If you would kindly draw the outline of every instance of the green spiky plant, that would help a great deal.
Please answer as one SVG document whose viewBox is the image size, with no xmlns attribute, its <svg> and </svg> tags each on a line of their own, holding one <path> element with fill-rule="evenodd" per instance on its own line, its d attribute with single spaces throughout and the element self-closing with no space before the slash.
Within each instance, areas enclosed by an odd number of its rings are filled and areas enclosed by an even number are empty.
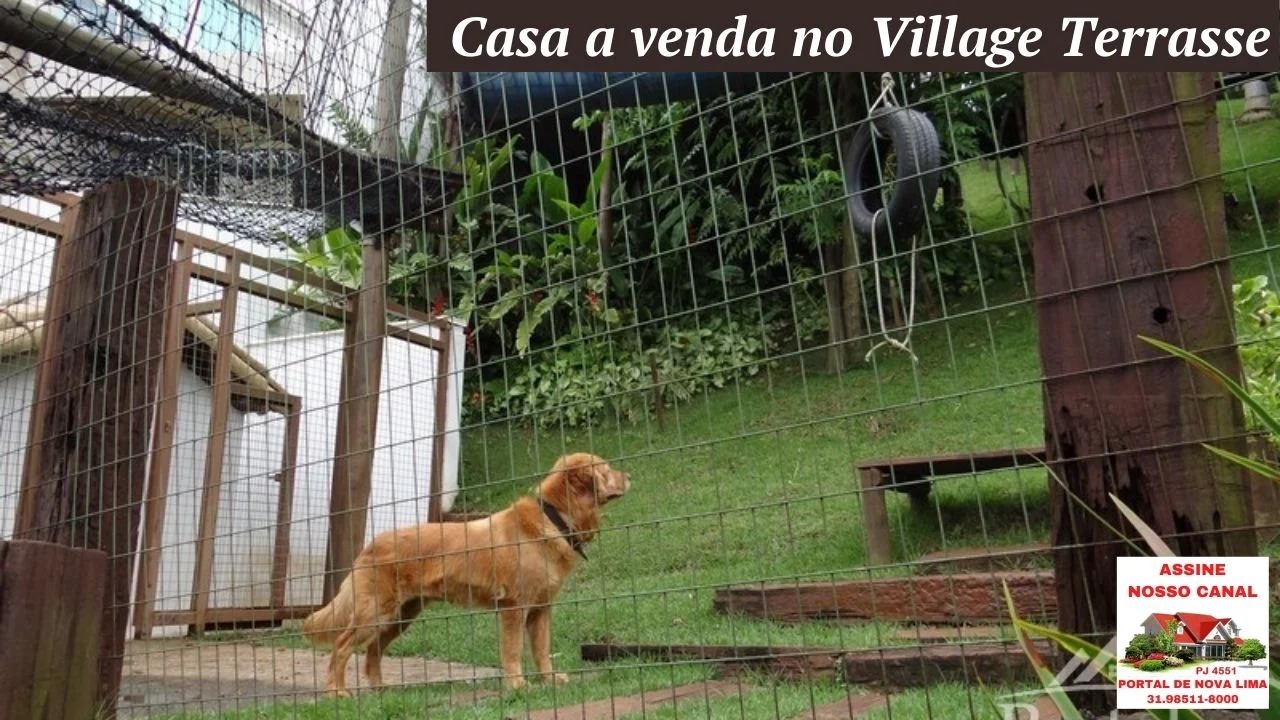
<svg viewBox="0 0 1280 720">
<path fill-rule="evenodd" d="M 1033 637 L 1045 638 L 1071 654 L 1085 658 L 1105 681 L 1115 683 L 1117 659 L 1114 653 L 1070 634 L 1024 620 L 1018 616 L 1006 581 L 1004 585 L 1005 597 L 1018 640 L 1045 692 L 1052 700 L 1063 718 L 1067 720 L 1082 720 L 1082 714 L 1058 681 L 1051 666 L 1033 643 Z M 1253 419 L 1275 436 L 1280 436 L 1280 419 L 1238 382 L 1194 353 L 1153 338 L 1138 336 L 1141 340 L 1184 361 L 1222 386 L 1243 404 Z M 1108 495 L 1125 518 L 1138 532 L 1151 554 L 1160 557 L 1173 557 L 1177 556 L 1152 528 L 1114 494 Z M 1204 444 L 1205 449 L 1265 478 L 1280 482 L 1280 468 L 1209 444 Z M 1269 709 L 1258 711 L 1259 717 L 1269 720 L 1280 720 L 1280 665 L 1273 657 L 1269 662 Z M 1152 717 L 1185 720 L 1201 718 L 1195 711 L 1186 709 L 1147 709 Z M 1082 503 L 1096 519 L 1123 539 L 1124 535 Z M 1135 551 L 1143 555 L 1149 554 L 1136 544 L 1126 540 Z"/>
</svg>

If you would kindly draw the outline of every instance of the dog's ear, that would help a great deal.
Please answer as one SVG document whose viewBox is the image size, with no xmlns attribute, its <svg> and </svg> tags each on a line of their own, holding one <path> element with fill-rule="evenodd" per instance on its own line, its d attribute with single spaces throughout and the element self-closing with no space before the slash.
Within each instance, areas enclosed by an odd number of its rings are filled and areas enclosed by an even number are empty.
<svg viewBox="0 0 1280 720">
<path fill-rule="evenodd" d="M 569 466 L 564 472 L 570 488 L 576 491 L 594 491 L 597 481 L 597 472 L 591 463 L 584 462 Z"/>
</svg>

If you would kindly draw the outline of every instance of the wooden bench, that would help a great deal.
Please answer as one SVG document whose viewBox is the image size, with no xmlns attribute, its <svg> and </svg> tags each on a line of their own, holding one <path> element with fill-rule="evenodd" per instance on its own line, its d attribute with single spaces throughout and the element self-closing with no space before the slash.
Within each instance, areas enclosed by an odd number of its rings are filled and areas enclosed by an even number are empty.
<svg viewBox="0 0 1280 720">
<path fill-rule="evenodd" d="M 862 501 L 869 565 L 885 565 L 891 561 L 891 545 L 885 493 L 889 490 L 905 493 L 918 503 L 928 498 L 934 478 L 951 475 L 973 474 L 1040 464 L 1046 457 L 1045 449 L 1040 447 L 909 458 L 901 458 L 866 461 L 856 465 L 862 494 Z"/>
</svg>

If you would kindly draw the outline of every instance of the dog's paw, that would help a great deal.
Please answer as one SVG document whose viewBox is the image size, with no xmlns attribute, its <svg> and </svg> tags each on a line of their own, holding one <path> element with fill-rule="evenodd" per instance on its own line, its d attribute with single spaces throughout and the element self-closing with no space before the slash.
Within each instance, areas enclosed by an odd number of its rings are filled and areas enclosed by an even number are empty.
<svg viewBox="0 0 1280 720">
<path fill-rule="evenodd" d="M 327 693 L 330 698 L 350 698 L 351 694 L 347 689 L 341 689 L 329 688 Z"/>
<path fill-rule="evenodd" d="M 570 679 L 568 675 L 564 673 L 551 673 L 551 674 L 543 676 L 543 679 L 557 685 L 562 685 L 568 683 Z"/>
<path fill-rule="evenodd" d="M 506 678 L 506 685 L 509 690 L 516 691 L 524 689 L 527 685 L 526 679 L 522 676 L 516 675 L 518 676 L 511 676 Z"/>
</svg>

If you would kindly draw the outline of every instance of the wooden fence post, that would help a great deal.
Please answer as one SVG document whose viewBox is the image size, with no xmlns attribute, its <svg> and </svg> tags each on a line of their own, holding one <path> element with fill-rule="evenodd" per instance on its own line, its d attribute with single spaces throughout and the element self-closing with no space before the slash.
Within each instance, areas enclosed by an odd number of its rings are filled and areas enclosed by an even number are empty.
<svg viewBox="0 0 1280 720">
<path fill-rule="evenodd" d="M 57 544 L 25 541 L 0 542 L 0 637 L 5 640 L 0 662 L 0 718 L 32 720 L 96 720 L 100 627 L 102 622 L 107 559 L 102 551 L 76 549 Z"/>
<path fill-rule="evenodd" d="M 1182 555 L 1257 555 L 1245 473 L 1202 449 L 1204 441 L 1244 453 L 1243 408 L 1230 395 L 1183 363 L 1139 340 L 1141 334 L 1194 350 L 1231 375 L 1242 373 L 1234 342 L 1230 271 L 1220 174 L 1213 80 L 1209 73 L 1029 73 L 1026 78 L 1032 230 L 1048 463 L 1066 488 L 1051 481 L 1052 528 L 1061 629 L 1105 644 L 1115 632 L 1116 558 L 1132 552 L 1080 503 L 1136 538 L 1108 496 L 1113 493 L 1132 508 Z M 1090 692 L 1075 697 L 1090 711 L 1111 712 L 1114 693 Z"/>
<path fill-rule="evenodd" d="M 58 243 L 48 298 L 31 421 L 33 442 L 24 468 L 15 538 L 104 551 L 108 567 L 100 635 L 98 705 L 106 719 L 114 718 L 133 583 L 133 570 L 145 485 L 152 414 L 163 355 L 178 193 L 172 186 L 153 179 L 130 178 L 111 181 L 88 192 L 79 205 L 74 231 Z"/>
</svg>

